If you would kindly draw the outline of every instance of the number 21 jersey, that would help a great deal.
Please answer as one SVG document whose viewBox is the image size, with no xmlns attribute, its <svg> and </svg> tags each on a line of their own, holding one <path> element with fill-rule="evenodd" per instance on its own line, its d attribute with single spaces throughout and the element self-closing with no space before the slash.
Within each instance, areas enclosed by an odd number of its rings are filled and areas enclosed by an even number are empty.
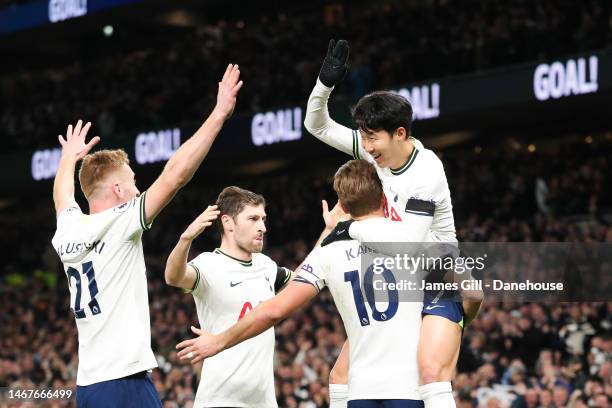
<svg viewBox="0 0 612 408">
<path fill-rule="evenodd" d="M 151 348 L 150 321 L 145 264 L 141 238 L 143 232 L 151 226 L 146 224 L 144 209 L 146 192 L 130 201 L 102 212 L 90 215 L 84 214 L 76 203 L 58 214 L 57 227 L 52 243 L 62 262 L 68 279 L 70 295 L 70 306 L 76 318 L 79 344 L 79 362 L 76 385 L 83 386 L 123 377 L 156 367 L 157 363 Z"/>
</svg>

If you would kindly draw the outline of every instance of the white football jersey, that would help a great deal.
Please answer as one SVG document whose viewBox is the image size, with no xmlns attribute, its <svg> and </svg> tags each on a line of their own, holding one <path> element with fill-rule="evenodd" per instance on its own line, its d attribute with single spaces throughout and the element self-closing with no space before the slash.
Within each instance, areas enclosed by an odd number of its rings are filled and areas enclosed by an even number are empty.
<svg viewBox="0 0 612 408">
<path fill-rule="evenodd" d="M 386 292 L 387 298 L 382 302 L 368 299 L 367 288 L 373 289 L 374 271 L 361 271 L 361 253 L 372 250 L 354 240 L 335 242 L 324 247 L 318 247 L 308 256 L 294 281 L 311 283 L 320 291 L 323 287 L 328 286 L 343 321 L 350 345 L 349 368 L 349 387 L 348 400 L 365 399 L 407 399 L 420 400 L 417 361 L 417 351 L 421 322 L 422 302 L 413 302 L 399 301 L 397 290 Z M 381 230 L 394 223 L 382 218 L 368 220 L 371 227 Z M 383 275 L 384 279 L 388 282 L 393 279 Z M 386 291 L 376 290 L 377 295 Z"/>
<path fill-rule="evenodd" d="M 426 241 L 443 242 L 457 242 L 452 209 L 451 196 L 442 162 L 434 152 L 425 148 L 419 140 L 412 138 L 414 146 L 412 153 L 404 165 L 398 169 L 382 168 L 378 166 L 373 158 L 361 146 L 361 139 L 358 132 L 354 131 L 355 144 L 358 145 L 356 158 L 362 158 L 374 164 L 382 184 L 385 196 L 385 216 L 394 221 L 403 221 L 404 214 L 413 214 L 423 216 L 432 216 L 433 220 Z"/>
<path fill-rule="evenodd" d="M 278 267 L 274 261 L 260 253 L 253 253 L 251 262 L 245 262 L 232 257 L 217 249 L 213 252 L 202 253 L 189 263 L 197 272 L 196 282 L 192 292 L 196 305 L 200 327 L 215 334 L 226 330 L 259 304 L 273 297 L 276 290 L 284 285 L 291 278 L 291 271 Z M 255 407 L 264 408 L 277 407 L 274 384 L 273 357 L 275 342 L 274 328 L 270 328 L 261 334 L 205 360 L 202 375 L 194 403 L 194 407 Z"/>
<path fill-rule="evenodd" d="M 79 361 L 76 385 L 82 386 L 123 377 L 157 367 L 157 363 L 151 347 L 150 321 L 146 272 L 141 238 L 143 231 L 148 229 L 144 214 L 145 193 L 130 201 L 102 212 L 90 215 L 84 214 L 76 203 L 60 213 L 57 220 L 57 230 L 51 242 L 64 265 L 69 284 L 71 308 L 75 315 L 78 332 L 79 348 Z"/>
<path fill-rule="evenodd" d="M 424 242 L 457 242 L 452 209 L 451 196 L 442 162 L 433 151 L 425 148 L 417 139 L 411 138 L 414 144 L 413 152 L 404 165 L 397 169 L 380 168 L 372 157 L 363 149 L 359 132 L 339 124 L 330 118 L 327 107 L 327 101 L 332 90 L 317 80 L 308 102 L 305 126 L 314 136 L 331 146 L 358 159 L 362 158 L 374 164 L 382 184 L 386 200 L 385 205 L 385 215 L 395 221 L 404 221 L 409 215 L 429 216 L 434 217 Z M 375 240 L 363 237 L 367 240 Z"/>
</svg>

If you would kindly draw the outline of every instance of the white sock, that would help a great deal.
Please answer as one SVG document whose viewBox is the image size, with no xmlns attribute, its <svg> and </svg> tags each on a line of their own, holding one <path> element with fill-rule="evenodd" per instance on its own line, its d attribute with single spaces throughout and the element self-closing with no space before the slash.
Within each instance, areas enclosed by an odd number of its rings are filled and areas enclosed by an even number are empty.
<svg viewBox="0 0 612 408">
<path fill-rule="evenodd" d="M 424 403 L 425 408 L 456 408 L 455 401 L 452 392 L 451 382 L 435 382 L 420 386 L 419 390 Z"/>
<path fill-rule="evenodd" d="M 329 384 L 329 391 L 330 403 L 329 408 L 347 408 L 348 388 L 348 384 Z"/>
</svg>

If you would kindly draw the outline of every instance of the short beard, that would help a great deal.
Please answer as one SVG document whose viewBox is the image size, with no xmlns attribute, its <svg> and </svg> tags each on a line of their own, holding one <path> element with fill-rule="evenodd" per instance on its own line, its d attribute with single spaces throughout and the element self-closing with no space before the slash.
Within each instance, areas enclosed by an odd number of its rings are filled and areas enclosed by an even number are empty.
<svg viewBox="0 0 612 408">
<path fill-rule="evenodd" d="M 242 250 L 247 252 L 251 254 L 255 253 L 259 253 L 262 252 L 263 246 L 263 241 L 262 244 L 257 246 L 253 245 L 250 249 L 246 246 L 239 243 L 237 243 L 237 246 Z"/>
</svg>

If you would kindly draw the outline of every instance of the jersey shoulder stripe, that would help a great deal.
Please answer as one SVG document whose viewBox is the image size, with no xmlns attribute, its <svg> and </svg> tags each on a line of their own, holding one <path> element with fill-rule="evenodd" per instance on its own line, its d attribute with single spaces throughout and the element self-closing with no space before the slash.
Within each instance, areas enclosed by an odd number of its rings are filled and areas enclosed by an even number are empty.
<svg viewBox="0 0 612 408">
<path fill-rule="evenodd" d="M 194 268 L 194 269 L 196 273 L 196 278 L 193 287 L 190 289 L 185 289 L 185 293 L 192 293 L 198 288 L 201 278 L 201 274 L 199 268 L 192 262 L 188 263 L 188 265 L 189 265 Z"/>
<path fill-rule="evenodd" d="M 150 229 L 153 223 L 153 221 L 147 224 L 146 220 L 145 207 L 146 192 L 147 191 L 143 192 L 142 197 L 140 200 L 140 223 L 143 230 L 144 231 L 146 231 Z"/>
</svg>

